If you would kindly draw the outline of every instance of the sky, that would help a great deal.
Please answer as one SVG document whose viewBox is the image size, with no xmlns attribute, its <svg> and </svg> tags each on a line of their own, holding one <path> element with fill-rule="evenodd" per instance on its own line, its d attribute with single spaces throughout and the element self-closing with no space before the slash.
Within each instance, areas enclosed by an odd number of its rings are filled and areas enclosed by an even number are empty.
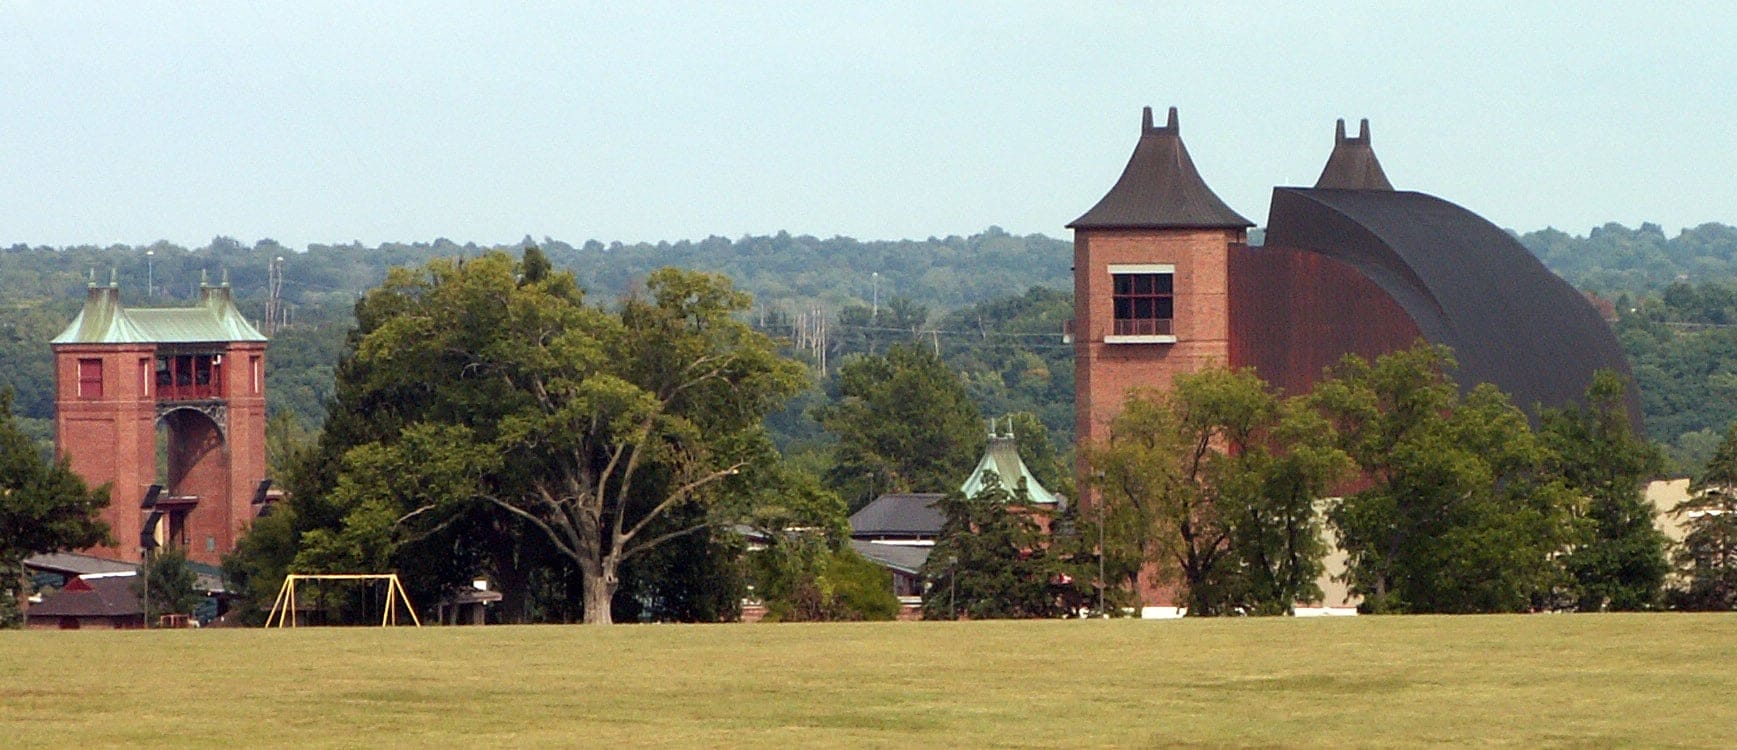
<svg viewBox="0 0 1737 750">
<path fill-rule="evenodd" d="M 1181 135 L 1208 184 L 1234 209 L 1263 225 L 1272 186 L 1313 184 L 1331 148 L 1334 120 L 1370 118 L 1374 147 L 1395 187 L 1437 194 L 1522 233 L 1550 226 L 1578 235 L 1606 222 L 1661 224 L 1668 234 L 1706 222 L 1737 222 L 1737 6 L 1717 4 L 1456 2 L 1210 3 L 324 3 L 82 3 L 0 0 L 0 246 L 171 242 L 196 247 L 219 235 L 298 247 L 316 243 L 452 240 L 510 244 L 523 237 L 634 242 L 777 233 L 892 239 L 969 234 L 991 226 L 1058 237 L 1116 181 L 1139 135 L 1140 107 L 1179 107 Z"/>
</svg>

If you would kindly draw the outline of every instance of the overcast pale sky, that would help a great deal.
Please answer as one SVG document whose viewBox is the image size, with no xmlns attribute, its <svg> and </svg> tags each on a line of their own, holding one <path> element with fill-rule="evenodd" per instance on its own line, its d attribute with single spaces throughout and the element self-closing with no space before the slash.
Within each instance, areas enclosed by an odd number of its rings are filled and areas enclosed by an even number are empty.
<svg viewBox="0 0 1737 750">
<path fill-rule="evenodd" d="M 1263 224 L 1271 186 L 1313 183 L 1331 147 L 1334 118 L 1371 118 L 1375 148 L 1395 186 L 1439 195 L 1522 232 L 1551 225 L 1578 235 L 1605 221 L 1662 223 L 1668 233 L 1709 221 L 1737 222 L 1737 11 L 1730 4 L 1453 3 L 1335 2 L 1300 11 L 1297 3 L 1106 4 L 1064 8 L 1061 3 L 597 3 L 78 3 L 0 0 L 0 244 L 203 243 L 215 235 L 286 243 L 451 240 L 503 244 L 524 236 L 633 241 L 778 232 L 888 239 L 971 233 L 991 225 L 1058 236 L 1115 182 L 1138 136 L 1140 106 L 1179 106 L 1181 132 L 1206 180 L 1236 210 Z"/>
</svg>

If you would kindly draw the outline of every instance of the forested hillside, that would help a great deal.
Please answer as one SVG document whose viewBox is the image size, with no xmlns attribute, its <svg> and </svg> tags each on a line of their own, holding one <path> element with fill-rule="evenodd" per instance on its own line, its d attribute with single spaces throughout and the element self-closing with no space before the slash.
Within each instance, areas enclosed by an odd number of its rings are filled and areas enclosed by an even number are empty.
<svg viewBox="0 0 1737 750">
<path fill-rule="evenodd" d="M 783 448 L 798 451 L 823 447 L 828 438 L 808 416 L 808 410 L 829 400 L 830 378 L 846 356 L 915 339 L 934 349 L 958 372 L 985 416 L 1024 411 L 1039 417 L 1060 449 L 1071 447 L 1073 378 L 1071 351 L 1059 338 L 1060 326 L 1071 314 L 1071 243 L 1041 235 L 1014 236 L 993 227 L 978 234 L 921 240 L 869 241 L 787 234 L 632 244 L 526 238 L 503 249 L 539 245 L 557 267 L 573 270 L 588 293 L 612 299 L 630 291 L 653 268 L 668 265 L 724 273 L 756 297 L 755 326 L 788 338 L 791 351 L 810 363 L 818 385 L 770 420 Z M 48 248 L 17 245 L 0 250 L 0 382 L 17 391 L 17 410 L 38 440 L 50 437 L 52 375 L 47 341 L 77 313 L 90 272 L 105 283 L 113 269 L 129 306 L 184 305 L 196 296 L 201 271 L 215 281 L 227 270 L 243 313 L 258 320 L 266 306 L 268 266 L 274 257 L 284 257 L 282 295 L 290 324 L 273 335 L 268 383 L 273 413 L 293 415 L 305 428 L 318 428 L 358 295 L 381 281 L 391 266 L 420 265 L 435 257 L 475 257 L 491 247 L 450 242 L 324 245 L 288 249 L 269 239 L 249 244 L 222 236 L 199 248 L 171 245 Z M 1652 223 L 1633 229 L 1610 223 L 1580 237 L 1549 229 L 1519 235 L 1524 244 L 1569 282 L 1615 301 L 1622 316 L 1617 328 L 1642 387 L 1650 434 L 1688 465 L 1700 462 L 1737 409 L 1737 227 L 1709 223 L 1670 237 Z"/>
</svg>

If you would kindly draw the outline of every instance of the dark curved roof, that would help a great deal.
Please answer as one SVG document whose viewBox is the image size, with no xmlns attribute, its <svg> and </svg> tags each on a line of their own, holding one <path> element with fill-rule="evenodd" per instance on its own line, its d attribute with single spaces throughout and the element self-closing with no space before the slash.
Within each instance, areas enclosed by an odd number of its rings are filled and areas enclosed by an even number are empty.
<svg viewBox="0 0 1737 750">
<path fill-rule="evenodd" d="M 1252 223 L 1231 209 L 1211 191 L 1198 172 L 1179 136 L 1177 109 L 1170 107 L 1166 126 L 1154 127 L 1151 107 L 1144 110 L 1141 137 L 1119 180 L 1095 206 L 1067 226 L 1074 229 L 1243 228 L 1252 227 Z"/>
<path fill-rule="evenodd" d="M 1392 191 L 1393 187 L 1386 176 L 1371 146 L 1368 119 L 1361 119 L 1358 137 L 1346 137 L 1345 120 L 1339 119 L 1336 126 L 1335 145 L 1323 170 L 1314 187 L 1319 188 L 1377 190 Z"/>
<path fill-rule="evenodd" d="M 1511 235 L 1463 207 L 1426 194 L 1405 191 L 1275 188 L 1266 236 L 1268 246 L 1288 246 L 1317 252 L 1352 266 L 1393 298 L 1411 316 L 1427 340 L 1452 347 L 1460 368 L 1455 378 L 1464 386 L 1488 381 L 1506 391 L 1517 405 L 1531 413 L 1538 404 L 1554 407 L 1580 402 L 1595 370 L 1608 368 L 1627 375 L 1630 370 L 1614 334 L 1589 302 L 1567 283 L 1550 272 Z M 1641 425 L 1638 395 L 1631 381 L 1627 400 L 1632 424 Z"/>
</svg>

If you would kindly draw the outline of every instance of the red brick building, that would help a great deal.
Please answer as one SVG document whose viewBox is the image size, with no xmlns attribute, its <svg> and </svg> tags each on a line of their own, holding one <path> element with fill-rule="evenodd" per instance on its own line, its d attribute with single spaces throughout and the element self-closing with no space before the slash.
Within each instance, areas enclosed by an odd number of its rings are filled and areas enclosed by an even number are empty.
<svg viewBox="0 0 1737 750">
<path fill-rule="evenodd" d="M 190 308 L 124 309 L 117 284 L 90 285 L 83 310 L 51 344 L 56 358 L 56 449 L 90 485 L 109 484 L 110 503 L 104 514 L 117 546 L 87 550 L 102 557 L 137 561 L 143 549 L 170 543 L 182 545 L 192 561 L 213 564 L 234 548 L 253 516 L 253 502 L 266 477 L 264 366 L 266 340 L 235 308 L 227 282 L 217 286 L 202 282 L 200 304 Z M 166 464 L 158 470 L 159 435 Z"/>
<path fill-rule="evenodd" d="M 1246 232 L 1254 224 L 1227 206 L 1209 189 L 1182 142 L 1175 108 L 1160 127 L 1147 109 L 1133 154 L 1118 181 L 1098 203 L 1074 222 L 1075 320 L 1070 328 L 1076 356 L 1076 429 L 1082 445 L 1101 440 L 1131 387 L 1166 388 L 1177 375 L 1212 366 L 1247 367 L 1288 393 L 1306 392 L 1328 367 L 1350 352 L 1369 358 L 1425 340 L 1451 347 L 1460 366 L 1454 375 L 1463 388 L 1493 382 L 1529 412 L 1577 401 L 1599 368 L 1629 373 L 1621 348 L 1601 315 L 1581 294 L 1546 269 L 1513 236 L 1461 206 L 1423 193 L 1394 190 L 1372 149 L 1366 120 L 1356 136 L 1348 136 L 1340 120 L 1333 149 L 1315 187 L 1275 187 L 1263 245 L 1248 245 Z M 1630 383 L 1630 419 L 1639 427 L 1638 395 Z"/>
</svg>

